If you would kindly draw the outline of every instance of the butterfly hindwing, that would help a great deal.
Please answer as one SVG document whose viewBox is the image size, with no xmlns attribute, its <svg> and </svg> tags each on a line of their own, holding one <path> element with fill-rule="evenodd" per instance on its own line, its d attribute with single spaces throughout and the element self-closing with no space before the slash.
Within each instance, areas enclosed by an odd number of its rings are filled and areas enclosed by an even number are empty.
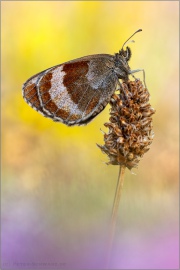
<svg viewBox="0 0 180 270">
<path fill-rule="evenodd" d="M 23 96 L 27 103 L 45 116 L 51 118 L 55 121 L 59 121 L 69 125 L 80 125 L 85 124 L 92 120 L 100 111 L 102 111 L 110 99 L 116 88 L 118 79 L 112 68 L 113 66 L 113 60 L 111 55 L 105 55 L 97 55 L 89 56 L 70 61 L 46 70 L 30 78 L 23 86 Z"/>
</svg>

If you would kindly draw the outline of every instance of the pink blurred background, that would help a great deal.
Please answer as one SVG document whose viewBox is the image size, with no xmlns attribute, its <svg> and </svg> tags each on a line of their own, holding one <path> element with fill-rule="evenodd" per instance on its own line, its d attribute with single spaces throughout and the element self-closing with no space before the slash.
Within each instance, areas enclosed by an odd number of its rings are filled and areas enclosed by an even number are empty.
<svg viewBox="0 0 180 270">
<path fill-rule="evenodd" d="M 175 1 L 56 1 L 3 1 L 1 5 L 2 17 L 2 83 L 2 177 L 1 188 L 2 192 L 1 233 L 1 269 L 104 269 L 107 235 L 119 167 L 106 165 L 107 157 L 96 147 L 96 143 L 103 144 L 103 136 L 99 129 L 107 130 L 103 125 L 109 118 L 108 107 L 92 122 L 87 126 L 70 128 L 42 117 L 24 102 L 21 92 L 22 84 L 31 76 L 47 68 L 66 61 L 90 54 L 103 53 L 113 54 L 119 51 L 124 41 L 136 30 L 142 27 L 143 31 L 134 37 L 135 43 L 131 44 L 132 52 L 131 69 L 144 68 L 146 72 L 146 82 L 151 95 L 151 104 L 156 110 L 154 117 L 154 126 L 155 138 L 150 150 L 140 162 L 138 170 L 133 170 L 136 175 L 127 170 L 120 205 L 115 238 L 110 265 L 111 269 L 179 269 L 179 170 L 178 166 L 179 136 L 179 26 L 179 2 Z"/>
</svg>

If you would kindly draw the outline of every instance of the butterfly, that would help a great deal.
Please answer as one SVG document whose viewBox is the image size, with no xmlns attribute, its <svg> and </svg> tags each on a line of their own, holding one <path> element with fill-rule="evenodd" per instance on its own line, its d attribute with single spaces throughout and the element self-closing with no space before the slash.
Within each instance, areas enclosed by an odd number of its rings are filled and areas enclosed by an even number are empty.
<svg viewBox="0 0 180 270">
<path fill-rule="evenodd" d="M 83 57 L 60 64 L 45 70 L 29 78 L 23 85 L 22 89 L 23 97 L 29 105 L 44 116 L 50 118 L 55 121 L 61 122 L 69 126 L 76 125 L 83 125 L 88 123 L 104 109 L 110 100 L 117 87 L 121 85 L 119 79 L 127 81 L 129 76 L 138 71 L 144 71 L 141 69 L 131 70 L 128 63 L 131 57 L 131 49 L 127 46 L 125 50 L 124 47 L 128 40 L 138 32 L 143 30 L 139 29 L 124 43 L 120 51 L 114 55 L 106 54 L 97 54 Z"/>
</svg>

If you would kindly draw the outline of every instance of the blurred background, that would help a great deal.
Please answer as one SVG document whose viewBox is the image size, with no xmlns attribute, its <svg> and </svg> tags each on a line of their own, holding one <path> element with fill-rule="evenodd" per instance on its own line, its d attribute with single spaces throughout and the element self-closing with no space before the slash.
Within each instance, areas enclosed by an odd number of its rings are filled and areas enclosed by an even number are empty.
<svg viewBox="0 0 180 270">
<path fill-rule="evenodd" d="M 118 174 L 118 167 L 105 164 L 107 157 L 102 154 L 96 143 L 103 144 L 103 136 L 100 129 L 107 130 L 103 125 L 109 118 L 109 106 L 89 125 L 81 127 L 68 127 L 45 118 L 26 104 L 22 97 L 22 84 L 31 76 L 47 68 L 82 56 L 100 53 L 114 54 L 118 52 L 125 40 L 139 28 L 144 29 L 134 37 L 135 43 L 130 44 L 132 51 L 132 58 L 130 65 L 132 69 L 144 68 L 146 73 L 146 82 L 151 95 L 151 105 L 157 110 L 153 118 L 155 137 L 150 150 L 139 163 L 139 168 L 132 170 L 136 175 L 126 169 L 124 186 L 120 203 L 117 225 L 110 266 L 114 269 L 179 269 L 179 214 L 178 157 L 179 145 L 178 141 L 179 131 L 178 121 L 179 105 L 179 67 L 178 63 L 179 57 L 179 1 L 58 1 L 5 1 L 1 3 L 2 15 L 1 47 L 2 51 L 2 202 L 1 224 L 2 269 L 100 269 L 104 268 L 107 235 Z M 140 73 L 135 76 L 142 78 Z"/>
</svg>

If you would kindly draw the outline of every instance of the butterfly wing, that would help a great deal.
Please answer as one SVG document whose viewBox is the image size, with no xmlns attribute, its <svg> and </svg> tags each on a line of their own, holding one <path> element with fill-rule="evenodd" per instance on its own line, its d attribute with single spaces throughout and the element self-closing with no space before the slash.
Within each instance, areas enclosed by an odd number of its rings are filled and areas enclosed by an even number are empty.
<svg viewBox="0 0 180 270">
<path fill-rule="evenodd" d="M 118 81 L 117 77 L 113 70 L 114 65 L 113 56 L 109 55 L 105 55 L 97 55 L 89 56 L 70 61 L 65 63 L 48 69 L 30 78 L 23 86 L 23 96 L 27 103 L 31 105 L 32 107 L 45 116 L 51 118 L 55 121 L 59 121 L 64 123 L 67 125 L 79 125 L 86 124 L 90 121 L 105 108 L 116 88 Z"/>
</svg>

